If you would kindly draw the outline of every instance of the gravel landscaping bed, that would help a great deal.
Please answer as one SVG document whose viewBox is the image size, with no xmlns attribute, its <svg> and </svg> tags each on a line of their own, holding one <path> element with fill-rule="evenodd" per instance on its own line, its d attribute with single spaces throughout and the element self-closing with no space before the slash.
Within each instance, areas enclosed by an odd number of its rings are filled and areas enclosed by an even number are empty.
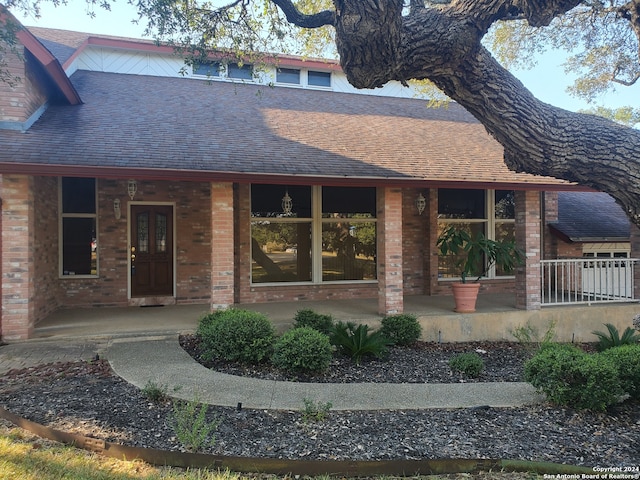
<svg viewBox="0 0 640 480">
<path fill-rule="evenodd" d="M 210 407 L 207 414 L 209 420 L 219 422 L 215 444 L 204 451 L 214 454 L 309 459 L 475 458 L 480 457 L 545 461 L 578 465 L 612 467 L 640 465 L 640 407 L 638 403 L 627 402 L 615 406 L 605 413 L 584 412 L 542 405 L 512 408 L 439 409 L 419 411 L 330 411 L 324 421 L 305 421 L 302 404 L 297 411 L 256 410 Z M 165 449 L 184 450 L 177 438 L 173 426 L 173 408 L 170 401 L 152 402 L 139 390 L 113 374 L 107 362 L 101 360 L 89 363 L 85 362 L 48 365 L 22 371 L 14 371 L 0 378 L 0 406 L 31 420 L 60 429 L 127 445 Z M 368 364 L 350 375 L 351 381 L 383 381 L 375 377 L 405 379 L 399 381 L 457 381 L 462 380 L 437 367 L 451 353 L 452 345 L 443 347 L 418 349 L 407 356 L 415 366 L 411 369 L 395 355 L 375 368 Z M 488 366 L 483 381 L 518 380 L 521 374 L 515 361 L 512 368 L 504 368 L 503 374 L 489 373 Z M 400 370 L 430 371 L 429 377 L 403 377 Z M 493 350 L 487 345 L 466 345 L 467 349 Z M 520 355 L 507 349 L 501 349 L 512 357 Z M 423 357 L 414 358 L 420 350 Z"/>
</svg>

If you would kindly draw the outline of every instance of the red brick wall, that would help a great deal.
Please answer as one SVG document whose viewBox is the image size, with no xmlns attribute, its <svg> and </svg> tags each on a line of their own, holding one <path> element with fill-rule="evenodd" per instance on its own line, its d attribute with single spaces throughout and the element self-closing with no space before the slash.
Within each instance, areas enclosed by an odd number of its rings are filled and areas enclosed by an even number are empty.
<svg viewBox="0 0 640 480">
<path fill-rule="evenodd" d="M 33 332 L 35 321 L 35 303 L 34 236 L 35 222 L 33 194 L 34 190 L 34 178 L 18 175 L 3 175 L 0 194 L 2 199 L 2 315 L 0 337 L 7 340 L 28 338 Z"/>
<path fill-rule="evenodd" d="M 211 187 L 211 228 L 213 240 L 211 244 L 211 308 L 214 310 L 228 307 L 234 303 L 235 294 L 234 273 L 234 196 L 233 185 L 229 183 L 220 184 L 214 183 Z"/>
<path fill-rule="evenodd" d="M 34 234 L 34 258 L 35 262 L 34 269 L 35 274 L 34 283 L 36 292 L 35 301 L 35 322 L 42 320 L 59 307 L 59 303 L 61 291 L 58 276 L 58 254 L 59 250 L 58 243 L 58 179 L 54 177 L 35 177 L 34 182 L 36 194 L 34 198 L 35 227 Z"/>
<path fill-rule="evenodd" d="M 35 60 L 27 51 L 22 59 L 11 53 L 7 54 L 5 58 L 8 64 L 8 72 L 11 77 L 18 77 L 19 81 L 12 85 L 7 82 L 0 82 L 0 121 L 21 123 L 26 121 L 39 108 L 46 102 L 46 97 L 44 89 L 42 88 L 35 72 Z"/>
<path fill-rule="evenodd" d="M 416 207 L 416 200 L 420 191 L 427 200 L 428 192 L 423 190 L 407 189 L 403 191 L 403 205 L 402 209 L 403 225 L 402 235 L 403 247 L 403 282 L 405 295 L 421 295 L 425 293 L 425 277 L 426 259 L 429 255 L 429 204 L 420 216 Z"/>
<path fill-rule="evenodd" d="M 540 262 L 541 258 L 541 213 L 540 191 L 516 191 L 515 195 L 516 211 L 516 243 L 525 253 L 526 261 L 525 265 L 516 269 L 516 307 L 529 310 L 540 308 L 541 296 Z"/>
<path fill-rule="evenodd" d="M 378 313 L 382 315 L 394 314 L 403 312 L 403 249 L 402 235 L 403 201 L 402 189 L 396 188 L 378 188 L 377 203 L 378 232 L 377 237 L 378 277 Z"/>
</svg>

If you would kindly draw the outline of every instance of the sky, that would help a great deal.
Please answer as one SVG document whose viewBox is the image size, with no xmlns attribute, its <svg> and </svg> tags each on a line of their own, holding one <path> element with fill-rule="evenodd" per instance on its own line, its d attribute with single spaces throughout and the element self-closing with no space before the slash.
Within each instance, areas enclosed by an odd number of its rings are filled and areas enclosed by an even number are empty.
<svg viewBox="0 0 640 480">
<path fill-rule="evenodd" d="M 40 19 L 22 15 L 18 12 L 12 12 L 25 25 L 64 29 L 99 34 L 104 34 L 137 38 L 143 38 L 144 24 L 134 24 L 131 20 L 136 18 L 135 8 L 123 0 L 112 3 L 111 13 L 95 7 L 96 16 L 92 18 L 86 14 L 86 0 L 68 0 L 68 4 L 57 7 L 48 2 L 42 3 L 42 14 Z M 594 106 L 569 95 L 565 90 L 572 82 L 572 77 L 566 74 L 562 66 L 564 56 L 559 52 L 550 51 L 538 58 L 537 66 L 530 70 L 512 70 L 513 74 L 539 99 L 550 104 L 573 111 L 590 108 Z M 597 100 L 597 105 L 613 108 L 624 106 L 640 107 L 640 84 L 632 87 L 618 86 L 615 93 L 605 94 Z"/>
</svg>

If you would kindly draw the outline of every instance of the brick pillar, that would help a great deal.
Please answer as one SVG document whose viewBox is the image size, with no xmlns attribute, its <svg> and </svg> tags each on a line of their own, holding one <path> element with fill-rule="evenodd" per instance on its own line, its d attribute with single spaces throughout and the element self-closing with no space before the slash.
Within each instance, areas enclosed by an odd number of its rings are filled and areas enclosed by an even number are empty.
<svg viewBox="0 0 640 480">
<path fill-rule="evenodd" d="M 516 308 L 530 310 L 540 309 L 541 299 L 541 275 L 540 271 L 541 251 L 541 214 L 540 191 L 515 191 L 515 197 L 516 216 L 515 223 L 515 235 L 517 246 L 525 252 L 525 265 L 517 268 L 516 273 Z"/>
<path fill-rule="evenodd" d="M 27 339 L 32 336 L 35 324 L 34 251 L 34 228 L 35 222 L 33 177 L 18 175 L 2 175 L 0 193 L 2 200 L 2 316 L 0 323 L 0 337 L 5 340 Z"/>
<path fill-rule="evenodd" d="M 217 310 L 226 308 L 234 303 L 234 248 L 233 183 L 211 183 L 211 226 L 212 230 L 211 253 L 211 310 Z"/>
<path fill-rule="evenodd" d="M 389 315 L 403 312 L 403 273 L 402 268 L 403 264 L 402 249 L 402 190 L 398 188 L 378 188 L 377 211 L 378 226 L 377 245 L 378 267 L 378 312 L 382 315 Z"/>
</svg>

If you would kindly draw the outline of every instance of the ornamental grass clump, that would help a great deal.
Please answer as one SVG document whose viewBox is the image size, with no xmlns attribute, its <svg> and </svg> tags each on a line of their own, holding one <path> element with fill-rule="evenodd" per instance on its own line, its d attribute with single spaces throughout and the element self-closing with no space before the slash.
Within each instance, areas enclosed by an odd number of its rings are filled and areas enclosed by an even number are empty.
<svg viewBox="0 0 640 480">
<path fill-rule="evenodd" d="M 459 372 L 470 378 L 476 378 L 480 375 L 484 368 L 484 360 L 476 353 L 472 353 L 461 353 L 456 355 L 450 359 L 449 364 L 450 368 L 454 371 Z"/>
<path fill-rule="evenodd" d="M 299 372 L 312 373 L 325 371 L 330 365 L 333 354 L 333 350 L 327 335 L 325 335 L 311 327 L 298 327 L 290 330 L 286 332 L 276 341 L 271 359 L 273 365 L 282 370 L 293 372 Z"/>
<path fill-rule="evenodd" d="M 407 314 L 399 314 L 384 317 L 381 322 L 381 333 L 385 336 L 395 345 L 408 345 L 417 341 L 420 337 L 422 332 L 422 328 L 415 315 Z"/>
<path fill-rule="evenodd" d="M 377 358 L 382 358 L 387 352 L 387 346 L 391 344 L 390 340 L 379 331 L 370 332 L 368 326 L 363 324 L 357 325 L 351 322 L 346 323 L 338 322 L 333 329 L 330 338 L 332 344 L 336 346 L 337 350 L 341 353 L 352 358 L 355 363 L 359 364 L 364 356 L 373 356 Z"/>
<path fill-rule="evenodd" d="M 327 314 L 321 314 L 309 309 L 303 309 L 296 312 L 294 319 L 294 328 L 305 327 L 310 327 L 328 336 L 330 334 L 334 324 L 332 316 Z"/>
<path fill-rule="evenodd" d="M 550 344 L 545 346 L 533 357 L 525 363 L 525 380 L 530 383 L 540 392 L 544 393 L 549 401 L 555 404 L 580 409 L 603 411 L 609 406 L 618 402 L 623 393 L 616 365 L 612 359 L 600 354 L 590 355 L 572 345 Z"/>
<path fill-rule="evenodd" d="M 196 334 L 200 340 L 203 351 L 203 359 L 208 360 L 216 359 L 228 361 L 237 361 L 245 363 L 258 363 L 269 359 L 272 353 L 275 336 L 275 330 L 265 315 L 257 312 L 239 309 L 228 309 L 206 315 L 200 320 Z"/>
</svg>

